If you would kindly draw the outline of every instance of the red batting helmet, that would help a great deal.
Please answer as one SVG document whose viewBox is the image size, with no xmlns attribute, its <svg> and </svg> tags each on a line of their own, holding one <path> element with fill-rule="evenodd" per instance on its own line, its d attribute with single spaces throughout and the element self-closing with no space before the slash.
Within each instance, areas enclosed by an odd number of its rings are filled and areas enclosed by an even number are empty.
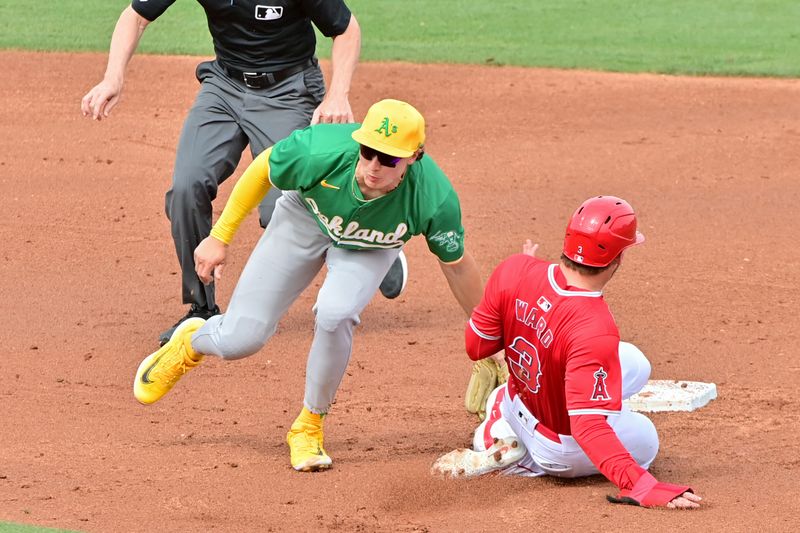
<svg viewBox="0 0 800 533">
<path fill-rule="evenodd" d="M 625 248 L 644 242 L 644 236 L 638 232 L 636 216 L 631 205 L 621 198 L 610 196 L 598 196 L 587 200 L 578 208 L 571 218 L 567 226 L 563 249 L 564 255 L 576 263 L 596 267 L 608 266 Z"/>
</svg>

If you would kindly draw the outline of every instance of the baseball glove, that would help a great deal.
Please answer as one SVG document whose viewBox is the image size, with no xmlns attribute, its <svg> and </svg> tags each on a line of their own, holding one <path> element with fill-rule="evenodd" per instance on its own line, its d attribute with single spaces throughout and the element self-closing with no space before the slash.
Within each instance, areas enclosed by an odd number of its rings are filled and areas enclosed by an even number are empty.
<svg viewBox="0 0 800 533">
<path fill-rule="evenodd" d="M 480 420 L 484 420 L 485 416 L 486 402 L 489 395 L 496 387 L 505 383 L 508 381 L 508 368 L 505 361 L 498 363 L 492 356 L 478 361 L 473 364 L 471 375 L 465 395 L 465 407 L 468 412 L 477 414 Z"/>
</svg>

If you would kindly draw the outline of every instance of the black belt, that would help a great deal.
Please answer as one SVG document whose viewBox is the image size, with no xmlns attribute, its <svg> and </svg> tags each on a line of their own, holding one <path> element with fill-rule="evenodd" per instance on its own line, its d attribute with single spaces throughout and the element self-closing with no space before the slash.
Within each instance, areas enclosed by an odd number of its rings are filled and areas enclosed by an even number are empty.
<svg viewBox="0 0 800 533">
<path fill-rule="evenodd" d="M 221 65 L 231 78 L 244 82 L 247 87 L 255 89 L 261 89 L 269 87 L 286 79 L 314 65 L 314 61 L 310 59 L 301 64 L 281 70 L 270 72 L 247 72 L 234 69 L 225 65 Z"/>
</svg>

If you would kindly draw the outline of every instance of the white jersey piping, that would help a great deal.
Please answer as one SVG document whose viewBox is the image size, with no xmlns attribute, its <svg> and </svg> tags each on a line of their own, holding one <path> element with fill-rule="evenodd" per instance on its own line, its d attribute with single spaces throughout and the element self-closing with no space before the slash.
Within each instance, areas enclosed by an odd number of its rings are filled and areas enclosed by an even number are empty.
<svg viewBox="0 0 800 533">
<path fill-rule="evenodd" d="M 469 324 L 474 333 L 483 339 L 488 340 L 498 340 L 502 337 L 500 336 L 493 336 L 487 335 L 478 330 L 476 326 L 474 324 L 471 318 L 469 320 Z"/>
<path fill-rule="evenodd" d="M 568 410 L 569 416 L 586 415 L 606 415 L 604 416 L 613 415 L 618 415 L 622 411 L 616 410 L 592 409 L 577 409 L 575 410 Z"/>
<path fill-rule="evenodd" d="M 573 291 L 562 289 L 557 283 L 555 279 L 554 272 L 557 265 L 554 263 L 549 265 L 548 270 L 548 280 L 552 288 L 558 295 L 570 297 L 572 296 L 593 297 L 601 297 L 603 293 L 600 291 Z"/>
</svg>

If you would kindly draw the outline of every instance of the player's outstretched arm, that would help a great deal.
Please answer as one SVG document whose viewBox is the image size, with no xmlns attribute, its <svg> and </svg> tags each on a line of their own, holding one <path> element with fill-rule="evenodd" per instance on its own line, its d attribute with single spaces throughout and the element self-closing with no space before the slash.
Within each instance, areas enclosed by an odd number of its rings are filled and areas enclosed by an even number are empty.
<svg viewBox="0 0 800 533">
<path fill-rule="evenodd" d="M 481 300 L 483 288 L 479 270 L 473 257 L 466 250 L 461 259 L 455 262 L 450 263 L 446 263 L 439 261 L 440 267 L 446 278 L 454 296 L 465 312 L 467 317 L 471 316 L 473 310 Z"/>
<path fill-rule="evenodd" d="M 609 502 L 647 507 L 690 508 L 699 507 L 700 498 L 694 495 L 691 487 L 659 482 L 654 476 L 639 466 L 624 446 L 608 423 L 605 416 L 597 414 L 570 415 L 571 432 L 576 441 L 592 462 L 604 476 L 621 489 L 617 496 L 606 496 Z"/>
<path fill-rule="evenodd" d="M 149 21 L 134 11 L 129 5 L 122 13 L 119 18 L 112 36 L 107 67 L 103 80 L 91 89 L 81 100 L 82 115 L 98 120 L 107 117 L 118 102 L 122 92 L 125 71 L 130 60 Z"/>
</svg>

